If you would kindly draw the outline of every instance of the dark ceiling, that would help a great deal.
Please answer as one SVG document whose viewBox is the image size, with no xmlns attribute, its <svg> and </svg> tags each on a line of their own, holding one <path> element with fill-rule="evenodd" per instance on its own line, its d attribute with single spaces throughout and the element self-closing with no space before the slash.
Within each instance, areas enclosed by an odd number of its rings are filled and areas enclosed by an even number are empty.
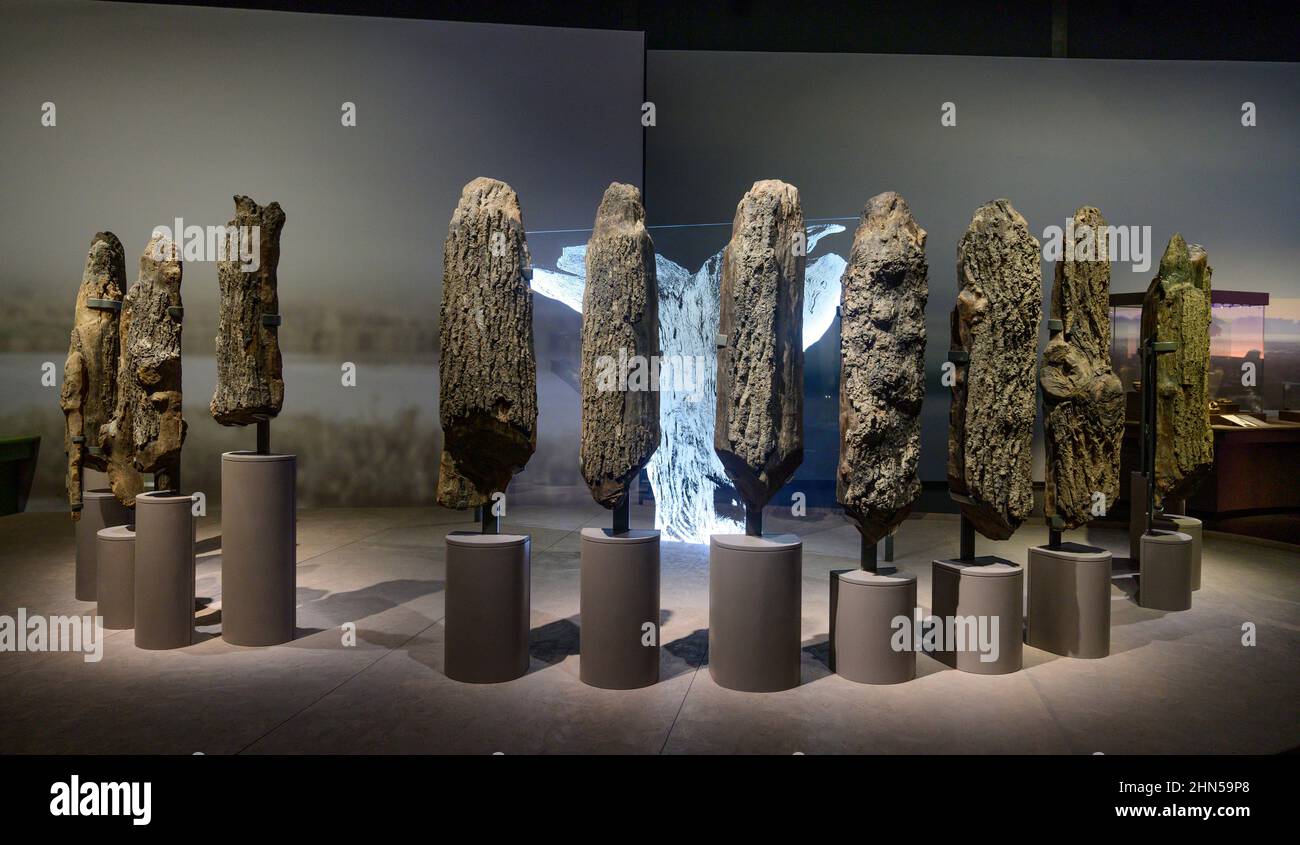
<svg viewBox="0 0 1300 845">
<path fill-rule="evenodd" d="M 413 18 L 638 30 L 646 32 L 649 49 L 674 49 L 1052 56 L 1054 13 L 1058 37 L 1064 30 L 1065 56 L 1085 58 L 1296 61 L 1300 56 L 1300 3 L 1241 0 L 1232 3 L 1051 0 L 858 0 L 808 0 L 798 3 L 769 0 L 678 1 L 596 0 L 537 2 L 533 0 L 478 0 L 471 2 L 425 0 L 182 0 L 184 4 Z"/>
</svg>

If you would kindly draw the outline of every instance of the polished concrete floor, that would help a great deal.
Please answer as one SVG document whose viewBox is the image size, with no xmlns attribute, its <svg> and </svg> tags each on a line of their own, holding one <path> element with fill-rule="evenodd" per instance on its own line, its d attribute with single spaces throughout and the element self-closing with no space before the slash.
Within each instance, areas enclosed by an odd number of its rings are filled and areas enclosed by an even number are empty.
<svg viewBox="0 0 1300 845">
<path fill-rule="evenodd" d="M 1112 598 L 1112 655 L 1099 661 L 1063 658 L 1025 646 L 1025 670 L 1006 676 L 977 676 L 951 670 L 922 654 L 916 681 L 887 687 L 857 685 L 830 673 L 825 665 L 829 571 L 855 564 L 857 532 L 835 514 L 768 520 L 768 530 L 796 530 L 804 539 L 802 686 L 782 693 L 746 694 L 717 687 L 707 670 L 707 547 L 674 543 L 662 544 L 662 664 L 660 684 L 639 690 L 607 692 L 578 681 L 579 528 L 609 519 L 596 505 L 565 508 L 515 508 L 503 528 L 533 535 L 531 663 L 526 676 L 505 684 L 477 686 L 454 682 L 443 675 L 444 534 L 471 527 L 466 514 L 433 509 L 303 511 L 298 518 L 298 638 L 286 645 L 261 649 L 230 646 L 220 638 L 220 518 L 201 519 L 196 591 L 205 602 L 194 646 L 164 653 L 137 650 L 130 631 L 108 632 L 102 662 L 86 663 L 78 653 L 0 653 L 0 753 L 809 753 L 1271 753 L 1300 747 L 1300 556 L 1292 549 L 1207 537 L 1204 548 L 1204 584 L 1189 612 L 1169 613 L 1139 608 L 1128 595 L 1132 582 L 1116 580 Z M 73 599 L 73 534 L 67 515 L 48 513 L 0 518 L 0 615 L 93 613 L 93 606 Z M 935 515 L 908 520 L 897 537 L 896 566 L 919 577 L 919 602 L 930 603 L 930 559 L 955 553 L 958 533 L 954 517 Z M 1005 544 L 981 541 L 978 549 L 1024 563 L 1027 546 L 1045 541 L 1045 530 L 1029 524 Z M 1095 532 L 1090 540 L 1123 554 L 1123 535 Z M 356 623 L 357 644 L 344 646 L 341 625 Z M 1255 626 L 1256 645 L 1242 645 L 1244 624 Z M 637 511 L 633 523 L 644 525 L 650 514 Z"/>
</svg>

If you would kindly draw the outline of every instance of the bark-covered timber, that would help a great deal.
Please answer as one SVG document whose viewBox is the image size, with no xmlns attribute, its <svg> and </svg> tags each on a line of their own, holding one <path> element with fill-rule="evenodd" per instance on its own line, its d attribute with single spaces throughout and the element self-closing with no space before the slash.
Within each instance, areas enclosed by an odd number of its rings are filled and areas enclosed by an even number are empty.
<svg viewBox="0 0 1300 845">
<path fill-rule="evenodd" d="M 444 453 L 437 494 L 438 503 L 453 508 L 475 507 L 488 502 L 494 493 L 504 492 L 513 475 L 521 471 L 535 450 L 537 413 L 536 370 L 533 345 L 533 298 L 525 273 L 530 261 L 517 193 L 502 181 L 480 177 L 466 185 L 452 217 L 444 248 L 440 340 L 439 414 L 444 436 Z"/>
<path fill-rule="evenodd" d="M 1092 520 L 1098 504 L 1106 514 L 1118 497 L 1120 449 L 1123 433 L 1124 397 L 1122 385 L 1113 370 L 1110 354 L 1111 333 L 1109 300 L 1110 264 L 1107 224 L 1097 208 L 1084 206 L 1073 215 L 1075 243 L 1056 264 L 1050 310 L 1051 319 L 1060 323 L 1044 351 L 1040 380 L 1044 399 L 1045 461 L 1045 518 L 1057 530 L 1075 529 Z"/>
<path fill-rule="evenodd" d="M 1155 477 L 1157 503 L 1169 498 L 1182 501 L 1192 494 L 1209 473 L 1213 464 L 1213 434 L 1209 416 L 1208 391 L 1211 312 L 1211 272 L 1206 251 L 1200 245 L 1188 245 L 1180 234 L 1175 234 L 1168 244 L 1157 273 L 1145 295 L 1142 316 L 1142 336 L 1176 344 L 1175 351 L 1157 356 Z"/>
<path fill-rule="evenodd" d="M 121 352 L 118 373 L 117 406 L 112 420 L 101 429 L 101 444 L 108 456 L 108 473 L 113 492 L 123 504 L 131 507 L 144 486 L 140 473 L 155 473 L 156 490 L 175 489 L 186 426 L 182 414 L 182 368 L 181 345 L 183 312 L 181 295 L 182 265 L 179 251 L 168 236 L 156 231 L 141 257 L 139 277 L 124 299 L 121 321 Z"/>
<path fill-rule="evenodd" d="M 802 208 L 796 187 L 777 180 L 757 181 L 738 204 L 731 239 L 724 251 L 721 279 L 714 450 L 749 511 L 761 509 L 795 472 L 803 457 L 803 367 L 802 324 L 806 237 Z"/>
<path fill-rule="evenodd" d="M 278 336 L 279 311 L 277 270 L 280 253 L 280 236 L 286 217 L 276 201 L 262 207 L 245 195 L 234 196 L 236 214 L 227 227 L 227 251 L 217 265 L 220 294 L 218 333 L 216 337 L 217 384 L 209 407 L 213 418 L 223 425 L 246 425 L 277 416 L 282 407 L 284 395 L 283 368 Z M 254 255 L 254 261 L 245 263 L 243 255 Z"/>
<path fill-rule="evenodd" d="M 615 182 L 606 189 L 597 212 L 593 232 L 586 251 L 586 279 L 583 303 L 581 363 L 581 471 L 597 503 L 612 509 L 628 495 L 628 488 L 653 454 L 660 441 L 659 393 L 650 377 L 659 357 L 658 298 L 654 246 L 645 226 L 645 213 L 638 188 Z"/>
<path fill-rule="evenodd" d="M 99 446 L 99 430 L 111 419 L 116 407 L 117 370 L 120 356 L 120 315 L 126 283 L 124 247 L 112 232 L 99 232 L 93 237 L 76 297 L 73 327 L 59 400 L 65 417 L 66 491 L 74 520 L 79 518 L 82 504 L 82 468 L 86 466 L 103 471 L 108 467 Z"/>
<path fill-rule="evenodd" d="M 896 528 L 907 516 L 921 490 L 918 468 L 921 443 L 920 416 L 925 390 L 926 305 L 928 298 L 928 266 L 925 255 L 926 232 L 918 226 L 902 196 L 888 191 L 868 200 L 855 235 L 849 260 L 841 280 L 840 321 L 840 449 L 837 476 L 837 499 L 856 524 L 866 542 L 873 545 Z"/>
<path fill-rule="evenodd" d="M 982 535 L 995 540 L 1006 540 L 1032 512 L 1031 448 L 1036 411 L 1035 392 L 1038 332 L 1041 316 L 1041 272 L 1039 244 L 1024 219 L 1008 200 L 998 199 L 979 207 L 959 245 L 957 265 L 959 292 L 951 318 L 950 361 L 954 361 L 949 437 L 948 482 L 963 514 Z"/>
</svg>

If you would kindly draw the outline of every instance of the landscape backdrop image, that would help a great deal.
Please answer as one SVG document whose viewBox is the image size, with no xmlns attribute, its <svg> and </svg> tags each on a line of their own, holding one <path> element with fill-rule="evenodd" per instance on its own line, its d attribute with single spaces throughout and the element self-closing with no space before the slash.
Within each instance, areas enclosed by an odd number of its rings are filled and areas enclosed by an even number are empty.
<svg viewBox="0 0 1300 845">
<path fill-rule="evenodd" d="M 126 251 L 128 285 L 138 278 L 138 259 L 156 226 L 222 226 L 233 217 L 235 193 L 281 204 L 286 216 L 278 274 L 286 391 L 282 414 L 271 425 L 273 450 L 298 454 L 300 506 L 432 505 L 440 455 L 437 366 L 442 247 L 462 186 L 480 175 L 505 180 L 519 193 L 534 264 L 553 266 L 565 244 L 586 241 L 602 193 L 611 180 L 640 184 L 642 167 L 643 36 L 635 33 L 84 2 L 53 5 L 25 0 L 0 6 L 0 104 L 32 120 L 0 123 L 0 155 L 6 163 L 6 189 L 0 200 L 0 291 L 7 305 L 0 313 L 0 437 L 41 436 L 39 467 L 28 509 L 64 509 L 62 427 L 58 386 L 41 383 L 48 363 L 61 383 L 78 287 L 93 234 L 106 230 L 118 234 Z M 214 261 L 184 264 L 184 416 L 190 428 L 183 452 L 182 485 L 219 504 L 221 452 L 254 447 L 254 430 L 218 426 L 207 411 L 214 387 L 218 291 Z M 569 309 L 538 296 L 535 322 L 541 416 L 537 454 L 510 488 L 515 502 L 584 489 L 578 469 L 577 326 L 554 319 Z M 41 125 L 46 102 L 55 106 L 55 126 Z M 344 386 L 345 364 L 355 365 L 355 387 Z M 347 103 L 355 108 L 355 126 L 342 125 Z"/>
</svg>

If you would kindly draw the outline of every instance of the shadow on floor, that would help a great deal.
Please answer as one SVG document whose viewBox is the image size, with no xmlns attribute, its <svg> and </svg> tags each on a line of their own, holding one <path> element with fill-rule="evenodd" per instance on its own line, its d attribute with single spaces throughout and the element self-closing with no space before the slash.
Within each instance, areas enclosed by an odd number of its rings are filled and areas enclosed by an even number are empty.
<svg viewBox="0 0 1300 845">
<path fill-rule="evenodd" d="M 708 629 L 700 628 L 685 636 L 663 645 L 663 651 L 674 660 L 661 660 L 661 680 L 665 680 L 700 668 L 708 662 Z"/>
<path fill-rule="evenodd" d="M 396 648 L 411 640 L 413 630 L 395 631 L 366 630 L 360 626 L 364 620 L 403 606 L 419 598 L 439 592 L 444 589 L 444 582 L 439 580 L 395 579 L 352 591 L 334 592 L 300 587 L 297 591 L 298 606 L 294 641 L 287 644 L 308 648 L 336 648 L 338 643 L 327 646 L 316 643 L 301 642 L 306 638 L 330 629 L 339 630 L 344 623 L 353 623 L 357 625 L 356 635 L 358 640 L 386 648 Z M 422 630 L 434 621 L 422 616 L 422 621 L 415 624 Z M 417 611 L 407 608 L 410 613 L 419 615 Z"/>
<path fill-rule="evenodd" d="M 531 657 L 549 665 L 555 665 L 564 661 L 567 657 L 579 654 L 579 628 L 572 617 L 553 621 L 529 631 L 529 652 Z"/>
<path fill-rule="evenodd" d="M 812 661 L 801 661 L 801 685 L 809 683 L 834 674 L 829 667 L 831 663 L 829 637 L 829 633 L 821 633 L 814 636 L 801 644 L 801 652 L 811 657 Z"/>
<path fill-rule="evenodd" d="M 307 648 L 336 648 L 338 644 L 305 643 L 305 639 L 328 630 L 341 631 L 341 626 L 347 623 L 357 624 L 356 637 L 360 641 L 394 650 L 412 640 L 412 631 L 378 631 L 362 628 L 360 623 L 367 619 L 406 605 L 419 598 L 445 590 L 445 582 L 440 580 L 395 579 L 352 591 L 334 592 L 313 588 L 299 587 L 296 593 L 298 603 L 294 641 L 286 644 Z M 196 631 L 194 642 L 198 643 L 221 636 L 221 608 L 209 609 L 214 599 L 204 596 L 196 600 L 196 616 L 195 625 L 210 630 Z M 565 641 L 565 634 L 559 629 L 548 632 L 544 630 L 569 622 L 563 620 L 539 630 L 543 640 Z M 420 631 L 434 623 L 434 619 L 424 617 L 417 625 Z M 576 626 L 573 626 L 572 647 L 576 653 Z M 547 662 L 559 662 L 561 658 Z"/>
<path fill-rule="evenodd" d="M 580 656 L 580 626 L 576 616 L 550 622 L 529 630 L 529 653 L 531 658 L 545 664 L 544 668 L 561 663 L 570 656 Z M 706 661 L 708 644 L 707 629 L 699 629 L 684 637 L 662 645 L 659 682 L 665 681 L 682 674 L 696 670 Z M 660 610 L 661 626 L 671 617 L 671 610 Z"/>
<path fill-rule="evenodd" d="M 828 670 L 832 670 L 829 639 L 829 634 L 818 634 L 801 647 L 802 652 L 807 654 Z"/>
</svg>

